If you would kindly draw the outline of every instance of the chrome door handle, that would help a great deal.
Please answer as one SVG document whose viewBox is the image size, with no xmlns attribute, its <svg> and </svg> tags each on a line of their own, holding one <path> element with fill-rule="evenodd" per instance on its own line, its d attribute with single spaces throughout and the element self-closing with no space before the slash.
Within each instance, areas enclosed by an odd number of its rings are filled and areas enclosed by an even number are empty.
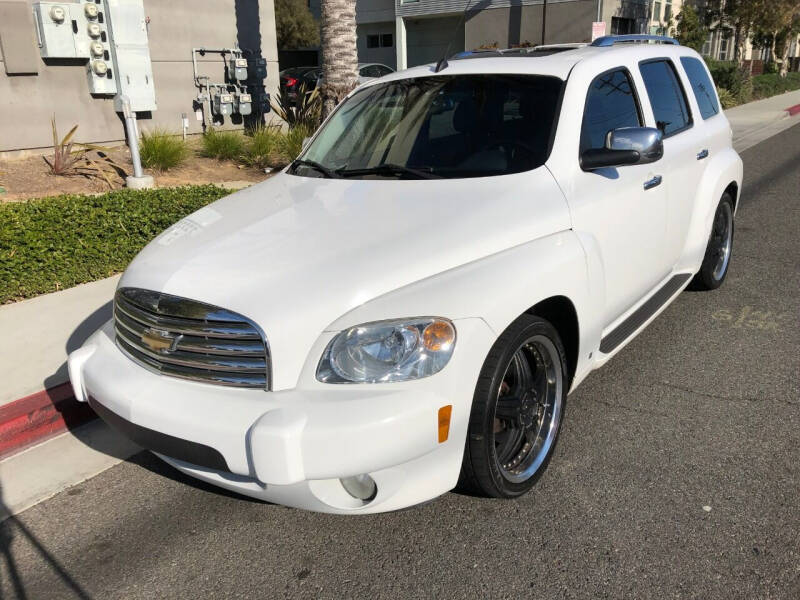
<svg viewBox="0 0 800 600">
<path fill-rule="evenodd" d="M 706 149 L 702 149 L 697 155 L 697 160 L 701 160 L 707 158 L 710 152 Z"/>
<path fill-rule="evenodd" d="M 643 186 L 644 190 L 648 190 L 652 188 L 656 187 L 662 183 L 662 175 L 656 175 L 651 179 L 644 182 Z"/>
</svg>

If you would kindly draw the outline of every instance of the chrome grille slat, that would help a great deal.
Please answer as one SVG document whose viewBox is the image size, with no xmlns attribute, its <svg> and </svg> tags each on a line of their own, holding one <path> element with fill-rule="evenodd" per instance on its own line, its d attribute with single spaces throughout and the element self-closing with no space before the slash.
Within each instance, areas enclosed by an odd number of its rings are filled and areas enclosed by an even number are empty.
<svg viewBox="0 0 800 600">
<path fill-rule="evenodd" d="M 241 341 L 237 339 L 219 339 L 184 335 L 177 344 L 176 350 L 228 356 L 264 356 L 264 345 L 259 341 Z M 135 336 L 142 337 L 148 327 L 132 319 L 120 310 L 115 310 L 115 316 L 116 324 L 123 327 Z"/>
<path fill-rule="evenodd" d="M 245 322 L 237 324 L 171 317 L 149 313 L 120 298 L 117 303 L 116 307 L 132 319 L 144 324 L 173 332 L 194 335 L 202 335 L 211 337 L 261 340 L 259 332 L 252 326 Z"/>
<path fill-rule="evenodd" d="M 130 345 L 136 347 L 138 351 L 154 359 L 165 363 L 199 369 L 222 371 L 254 373 L 263 373 L 266 368 L 266 361 L 262 359 L 227 357 L 216 355 L 175 351 L 168 354 L 160 354 L 149 350 L 137 345 L 137 340 L 123 328 L 117 327 L 116 331 L 117 337 L 121 337 Z"/>
<path fill-rule="evenodd" d="M 264 380 L 263 376 L 248 374 L 240 374 L 236 375 L 212 372 L 200 379 L 195 370 L 182 368 L 178 366 L 164 365 L 145 356 L 123 341 L 118 339 L 120 347 L 135 361 L 161 374 L 192 381 L 199 381 L 221 385 L 236 387 L 258 388 L 263 387 Z"/>
<path fill-rule="evenodd" d="M 149 369 L 164 375 L 200 382 L 229 386 L 269 389 L 270 358 L 267 343 L 259 329 L 245 317 L 224 309 L 192 300 L 136 288 L 121 288 L 115 296 L 114 310 L 115 332 L 118 345 L 131 359 Z"/>
</svg>

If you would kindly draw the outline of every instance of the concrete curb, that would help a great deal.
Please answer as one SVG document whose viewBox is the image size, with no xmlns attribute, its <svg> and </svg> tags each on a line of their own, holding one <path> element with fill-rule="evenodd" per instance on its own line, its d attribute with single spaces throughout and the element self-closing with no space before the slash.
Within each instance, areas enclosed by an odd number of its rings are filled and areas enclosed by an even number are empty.
<svg viewBox="0 0 800 600">
<path fill-rule="evenodd" d="M 95 419 L 97 416 L 87 404 L 79 402 L 75 399 L 70 382 L 33 394 L 0 407 L 0 459 L 4 458 Z"/>
</svg>

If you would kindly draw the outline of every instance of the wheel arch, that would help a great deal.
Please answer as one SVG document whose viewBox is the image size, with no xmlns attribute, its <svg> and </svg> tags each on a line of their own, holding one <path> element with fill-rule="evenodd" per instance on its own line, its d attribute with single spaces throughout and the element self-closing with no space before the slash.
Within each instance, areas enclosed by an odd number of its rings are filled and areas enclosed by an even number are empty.
<svg viewBox="0 0 800 600">
<path fill-rule="evenodd" d="M 542 300 L 529 308 L 525 313 L 539 317 L 549 322 L 557 331 L 565 349 L 568 371 L 568 381 L 570 386 L 574 378 L 577 370 L 580 345 L 580 324 L 576 308 L 572 301 L 564 295 L 557 295 Z"/>
</svg>

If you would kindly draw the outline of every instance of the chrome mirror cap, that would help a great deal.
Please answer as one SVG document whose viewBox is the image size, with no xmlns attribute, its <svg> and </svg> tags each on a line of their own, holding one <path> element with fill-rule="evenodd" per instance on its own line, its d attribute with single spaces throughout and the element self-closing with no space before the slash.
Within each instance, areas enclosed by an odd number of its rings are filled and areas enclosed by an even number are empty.
<svg viewBox="0 0 800 600">
<path fill-rule="evenodd" d="M 627 128 L 619 128 L 611 131 L 607 134 L 605 147 L 609 150 L 620 151 L 635 151 L 639 153 L 640 157 L 636 164 L 645 164 L 655 162 L 663 157 L 663 135 L 659 129 L 647 127 L 629 127 Z"/>
</svg>

